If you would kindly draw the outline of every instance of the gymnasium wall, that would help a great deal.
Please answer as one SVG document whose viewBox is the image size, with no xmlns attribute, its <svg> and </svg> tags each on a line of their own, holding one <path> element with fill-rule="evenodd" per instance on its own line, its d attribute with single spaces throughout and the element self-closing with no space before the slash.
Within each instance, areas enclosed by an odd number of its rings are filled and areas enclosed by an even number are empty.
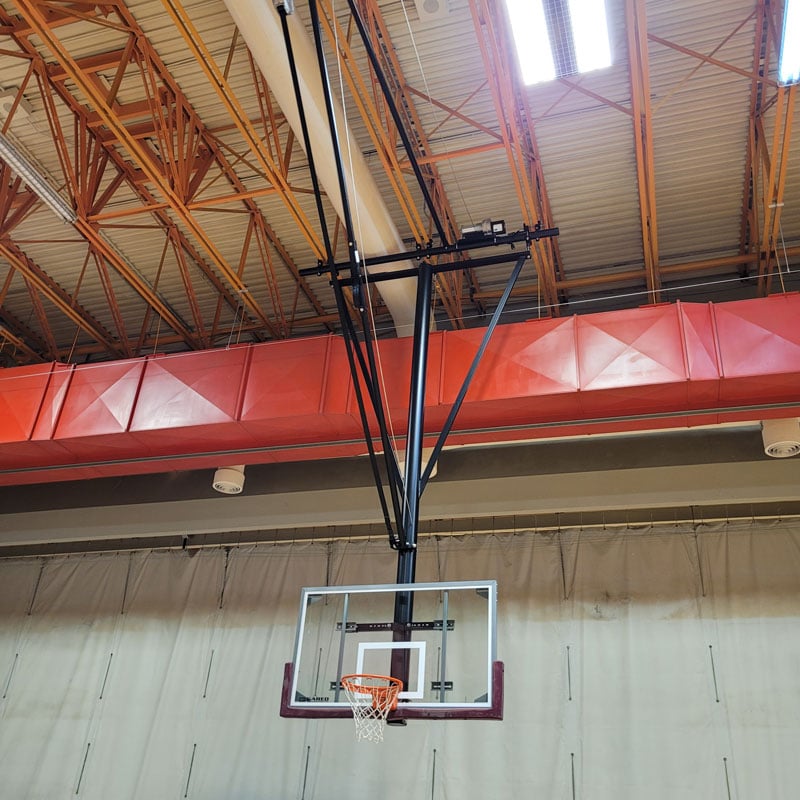
<svg viewBox="0 0 800 800">
<path fill-rule="evenodd" d="M 496 578 L 499 590 L 498 656 L 506 663 L 505 720 L 412 722 L 405 728 L 388 728 L 384 744 L 356 743 L 350 720 L 285 720 L 278 713 L 284 663 L 291 659 L 301 586 L 392 582 L 396 561 L 384 541 L 280 544 L 193 552 L 143 552 L 0 561 L 0 797 L 18 800 L 29 798 L 292 800 L 555 798 L 589 800 L 798 798 L 800 790 L 796 760 L 800 729 L 800 524 L 753 524 L 631 530 L 586 530 L 438 539 L 421 542 L 418 581 Z"/>
</svg>

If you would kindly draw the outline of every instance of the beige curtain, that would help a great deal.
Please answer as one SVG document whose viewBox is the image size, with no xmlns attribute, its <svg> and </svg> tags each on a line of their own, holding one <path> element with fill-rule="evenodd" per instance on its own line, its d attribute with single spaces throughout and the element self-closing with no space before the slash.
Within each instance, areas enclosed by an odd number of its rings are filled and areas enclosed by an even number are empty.
<svg viewBox="0 0 800 800">
<path fill-rule="evenodd" d="M 278 712 L 284 663 L 291 659 L 301 586 L 390 582 L 394 580 L 395 560 L 384 541 L 291 544 L 188 552 L 151 552 L 1 561 L 0 575 L 0 796 L 11 798 L 204 798 L 332 800 L 538 798 L 571 800 L 792 799 L 800 796 L 796 764 L 800 732 L 800 525 L 757 523 L 694 528 L 539 532 L 430 540 L 420 544 L 419 581 L 497 579 L 499 594 L 498 652 L 506 667 L 506 714 L 503 722 L 433 721 L 388 729 L 383 745 L 356 743 L 349 720 L 283 720 Z"/>
</svg>

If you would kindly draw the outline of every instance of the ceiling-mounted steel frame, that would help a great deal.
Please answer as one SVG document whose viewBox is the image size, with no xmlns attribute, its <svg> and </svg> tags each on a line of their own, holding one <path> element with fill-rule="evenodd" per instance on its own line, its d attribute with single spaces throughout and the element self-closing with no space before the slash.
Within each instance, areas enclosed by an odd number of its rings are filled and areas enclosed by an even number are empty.
<svg viewBox="0 0 800 800">
<path fill-rule="evenodd" d="M 364 435 L 391 547 L 398 551 L 396 583 L 406 584 L 415 582 L 417 536 L 421 496 L 454 422 L 487 344 L 497 324 L 525 263 L 531 255 L 531 243 L 557 235 L 557 230 L 537 228 L 514 235 L 449 241 L 440 220 L 435 221 L 444 244 L 436 248 L 431 242 L 415 251 L 371 258 L 371 266 L 417 259 L 418 268 L 377 274 L 377 280 L 390 280 L 415 276 L 417 285 L 409 394 L 409 413 L 405 447 L 405 471 L 401 476 L 388 425 L 375 344 L 371 335 L 363 287 L 368 279 L 359 251 L 352 219 L 331 85 L 322 40 L 322 26 L 317 0 L 309 0 L 313 36 L 342 204 L 342 219 L 347 237 L 349 261 L 336 264 L 321 204 L 318 200 L 318 211 L 326 248 L 326 262 L 319 261 L 317 271 L 328 271 L 337 302 Z M 427 359 L 435 272 L 464 268 L 461 263 L 432 265 L 430 256 L 457 254 L 470 246 L 492 247 L 523 241 L 527 247 L 522 254 L 505 253 L 484 261 L 494 263 L 512 258 L 516 263 L 450 414 L 440 432 L 432 455 L 423 473 L 422 456 Z M 424 196 L 429 197 L 424 177 L 415 162 L 415 154 L 397 109 L 393 107 L 390 88 L 372 48 L 355 4 L 350 1 L 350 12 L 363 39 L 380 86 Z M 284 5 L 278 6 L 305 146 L 315 188 L 319 185 L 287 19 L 289 9 Z M 362 379 L 377 423 L 388 481 L 394 521 L 390 516 L 361 386 Z M 412 619 L 412 599 L 401 591 L 396 598 L 395 618 L 400 636 Z M 344 298 L 344 288 L 350 288 L 362 318 L 363 342 L 359 339 Z M 348 272 L 349 278 L 340 279 L 339 271 Z M 476 260 L 466 263 L 474 268 Z"/>
<path fill-rule="evenodd" d="M 452 241 L 459 236 L 459 227 L 445 186 L 438 168 L 430 138 L 436 130 L 426 131 L 416 105 L 415 96 L 425 96 L 417 92 L 408 84 L 377 0 L 356 0 L 356 4 L 368 33 L 368 39 L 379 43 L 379 47 L 374 48 L 379 59 L 384 77 L 390 85 L 390 91 L 403 118 L 405 127 L 414 131 L 411 143 L 418 164 L 430 189 L 432 203 L 448 232 L 448 240 Z M 456 329 L 465 327 L 463 316 L 464 301 L 468 299 L 480 314 L 485 313 L 485 304 L 475 299 L 480 287 L 477 277 L 470 269 L 437 275 L 436 292 L 448 315 L 450 323 Z M 401 169 L 407 169 L 411 164 L 402 160 L 399 165 Z M 437 101 L 425 100 L 435 105 Z"/>
<path fill-rule="evenodd" d="M 125 278 L 172 328 L 182 334 L 184 341 L 193 348 L 210 346 L 219 334 L 219 305 L 212 330 L 205 330 L 194 295 L 194 280 L 188 280 L 187 268 L 199 266 L 233 314 L 242 304 L 245 308 L 253 301 L 244 287 L 236 285 L 232 293 L 166 212 L 172 208 L 171 202 L 157 203 L 141 179 L 138 163 L 134 168 L 122 158 L 116 145 L 124 139 L 120 130 L 127 125 L 125 110 L 116 99 L 116 90 L 123 73 L 134 57 L 154 72 L 148 83 L 169 87 L 172 91 L 158 94 L 157 102 L 174 97 L 173 114 L 167 108 L 156 116 L 150 127 L 152 135 L 161 136 L 158 131 L 171 120 L 180 125 L 188 113 L 192 128 L 184 128 L 192 138 L 184 140 L 193 148 L 203 147 L 202 163 L 196 160 L 198 168 L 190 175 L 179 168 L 176 185 L 185 187 L 183 193 L 188 198 L 198 189 L 203 173 L 211 162 L 217 163 L 236 191 L 227 201 L 243 201 L 251 215 L 262 218 L 256 222 L 258 231 L 265 236 L 317 312 L 312 324 L 331 326 L 330 317 L 299 274 L 291 258 L 255 204 L 246 197 L 246 191 L 213 136 L 205 132 L 189 106 L 148 43 L 146 38 L 126 9 L 122 6 L 113 11 L 122 21 L 118 27 L 130 32 L 129 47 L 75 62 L 70 68 L 80 70 L 85 84 L 107 91 L 96 79 L 97 70 L 114 70 L 115 78 L 108 89 L 108 101 L 120 122 L 110 137 L 105 134 L 102 117 L 96 112 L 89 111 L 67 91 L 64 81 L 69 72 L 61 66 L 39 71 L 43 81 L 40 91 L 48 108 L 46 94 L 53 91 L 72 110 L 85 132 L 83 142 L 94 148 L 93 159 L 103 158 L 106 167 L 109 161 L 119 173 L 100 196 L 90 194 L 97 186 L 97 177 L 103 173 L 93 166 L 95 184 L 90 184 L 62 157 L 68 179 L 69 189 L 80 212 L 79 233 L 89 237 L 94 245 Z M 170 311 L 127 265 L 119 261 L 118 254 L 106 251 L 100 232 L 116 215 L 102 215 L 103 204 L 113 198 L 113 191 L 123 183 L 134 191 L 162 225 L 168 239 L 177 232 L 182 252 L 176 252 L 176 265 L 184 279 L 189 307 L 193 309 L 193 331 Z M 258 341 L 258 328 L 264 328 L 274 337 L 287 336 L 295 325 L 308 324 L 308 320 L 294 317 L 294 312 L 284 312 L 271 285 L 275 324 L 264 312 L 244 321 L 243 329 L 255 332 Z M 9 16 L 1 20 L 32 64 L 42 63 L 37 51 L 27 38 L 33 26 Z M 75 20 L 68 8 L 60 6 L 46 15 L 50 27 L 57 27 Z M 120 345 L 120 355 L 129 355 L 135 345 L 125 342 Z M 269 252 L 263 260 L 265 275 L 273 269 Z M 137 139 L 146 134 L 139 123 L 140 130 L 130 132 Z M 57 144 L 58 153 L 68 153 L 63 144 Z M 141 115 L 144 107 L 140 103 L 135 113 Z M 64 133 L 53 132 L 65 143 Z M 146 51 L 143 62 L 139 51 L 142 47 Z M 253 319 L 260 322 L 253 326 Z"/>
</svg>

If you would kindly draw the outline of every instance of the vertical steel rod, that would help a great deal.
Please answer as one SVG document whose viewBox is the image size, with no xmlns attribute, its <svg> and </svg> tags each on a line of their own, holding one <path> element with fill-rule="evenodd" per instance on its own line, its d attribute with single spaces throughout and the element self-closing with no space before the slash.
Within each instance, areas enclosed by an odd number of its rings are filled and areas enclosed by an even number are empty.
<svg viewBox="0 0 800 800">
<path fill-rule="evenodd" d="M 715 699 L 718 704 L 720 701 L 716 672 L 713 654 L 713 646 L 709 643 L 709 651 L 715 695 Z"/>
<path fill-rule="evenodd" d="M 418 278 L 415 317 L 408 429 L 406 440 L 404 501 L 400 531 L 400 543 L 398 549 L 397 584 L 410 584 L 415 582 L 417 537 L 419 520 L 420 480 L 424 426 L 424 406 L 430 319 L 432 300 L 433 272 L 430 264 L 424 260 L 420 265 Z M 413 620 L 413 593 L 409 591 L 398 591 L 395 596 L 393 641 L 409 641 L 411 633 L 410 625 Z M 391 675 L 403 681 L 404 687 L 408 688 L 409 668 L 409 651 L 405 649 L 392 650 L 391 665 Z"/>
<path fill-rule="evenodd" d="M 449 610 L 448 606 L 449 594 L 447 590 L 444 590 L 443 595 L 442 643 L 441 652 L 440 686 L 439 693 L 439 699 L 441 703 L 445 702 L 445 689 L 447 656 L 447 638 L 448 616 Z"/>
<path fill-rule="evenodd" d="M 346 632 L 349 604 L 349 594 L 345 592 L 344 597 L 339 648 L 336 678 L 336 683 L 334 693 L 334 701 L 338 703 L 341 689 L 341 681 L 343 666 Z"/>
<path fill-rule="evenodd" d="M 566 647 L 567 663 L 568 692 L 568 700 L 572 702 L 571 679 L 571 666 L 570 651 L 570 647 L 568 644 Z"/>
<path fill-rule="evenodd" d="M 574 757 L 574 753 L 570 753 L 571 763 L 571 780 L 572 800 L 576 800 L 576 793 L 575 772 Z"/>
<path fill-rule="evenodd" d="M 205 681 L 203 694 L 202 696 L 204 699 L 207 698 L 208 685 L 209 683 L 212 666 L 215 651 L 213 648 L 210 653 L 210 657 Z"/>
<path fill-rule="evenodd" d="M 424 260 L 420 265 L 417 290 L 408 426 L 406 441 L 405 480 L 405 494 L 406 500 L 403 512 L 401 538 L 402 545 L 398 563 L 397 583 L 413 583 L 415 577 L 417 534 L 419 514 L 420 480 L 424 426 L 424 409 L 433 279 L 433 272 L 430 264 Z"/>
<path fill-rule="evenodd" d="M 75 794 L 78 795 L 79 793 L 85 769 L 91 743 L 87 742 L 86 750 L 83 759 L 81 768 L 76 787 Z"/>
<path fill-rule="evenodd" d="M 731 800 L 731 789 L 728 768 L 727 761 L 727 757 L 723 757 L 723 763 L 725 775 L 726 782 L 727 796 L 728 800 Z"/>
<path fill-rule="evenodd" d="M 306 790 L 308 773 L 310 758 L 310 746 L 307 746 L 306 751 L 305 765 L 304 768 L 302 789 L 301 800 L 305 800 L 306 794 Z"/>
<path fill-rule="evenodd" d="M 197 745 L 195 742 L 193 745 L 190 761 L 185 790 L 183 797 L 185 798 L 188 797 L 189 788 L 192 774 L 196 751 Z"/>
<path fill-rule="evenodd" d="M 46 562 L 43 558 L 41 565 L 33 591 L 27 612 L 28 616 L 32 615 L 32 612 L 38 592 L 45 566 Z"/>
<path fill-rule="evenodd" d="M 113 652 L 111 652 L 107 663 L 107 667 L 104 676 L 101 688 L 98 699 L 102 700 L 104 696 L 104 693 L 107 682 L 111 664 L 113 657 Z"/>
</svg>

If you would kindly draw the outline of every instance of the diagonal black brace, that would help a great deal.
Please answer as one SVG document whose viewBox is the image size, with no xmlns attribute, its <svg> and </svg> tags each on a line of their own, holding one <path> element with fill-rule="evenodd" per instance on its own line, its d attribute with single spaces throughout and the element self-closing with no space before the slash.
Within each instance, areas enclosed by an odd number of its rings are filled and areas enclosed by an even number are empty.
<svg viewBox="0 0 800 800">
<path fill-rule="evenodd" d="M 369 370 L 346 306 L 341 287 L 335 283 L 334 290 L 341 320 L 343 324 L 343 337 L 359 413 L 360 420 L 364 434 L 374 481 L 378 494 L 391 549 L 398 549 L 400 545 L 399 535 L 389 515 L 388 507 L 366 412 L 366 406 L 358 376 L 360 367 L 372 406 L 378 420 L 386 467 L 389 478 L 389 484 L 395 523 L 400 520 L 402 512 L 402 502 L 398 491 L 399 477 L 398 468 L 389 440 L 388 433 L 383 415 L 383 406 L 377 386 Z"/>
<path fill-rule="evenodd" d="M 348 0 L 351 14 L 354 19 L 372 67 L 380 85 L 383 96 L 392 116 L 396 128 L 423 196 L 424 200 L 441 242 L 446 245 L 449 240 L 437 211 L 426 181 L 423 175 L 390 87 L 359 12 L 353 0 Z"/>
<path fill-rule="evenodd" d="M 489 341 L 528 257 L 530 253 L 524 253 L 519 256 L 496 308 L 482 338 L 481 343 L 440 433 L 420 482 L 420 494 L 423 492 L 432 473 L 445 442 L 451 431 L 457 415 L 488 345 Z"/>
<path fill-rule="evenodd" d="M 401 476 L 389 433 L 374 341 L 369 323 L 364 281 L 364 264 L 357 248 L 334 109 L 333 95 L 322 42 L 318 0 L 309 0 L 312 27 L 342 205 L 342 219 L 347 237 L 349 261 L 337 264 L 328 232 L 286 16 L 291 10 L 291 0 L 284 0 L 279 9 L 299 114 L 324 239 L 326 264 L 320 261 L 315 270 L 301 270 L 301 274 L 329 272 L 334 292 L 360 416 L 391 547 L 398 551 L 397 583 L 414 583 L 420 500 L 493 333 L 530 252 L 531 242 L 558 235 L 557 228 L 543 229 L 541 224 L 510 234 L 471 235 L 450 242 L 433 208 L 432 200 L 390 88 L 353 0 L 347 0 L 415 174 L 441 241 L 440 246 L 418 244 L 415 252 L 391 253 L 369 259 L 372 266 L 416 260 L 417 269 L 372 274 L 376 281 L 415 276 L 418 281 L 405 464 L 405 474 Z M 477 352 L 439 436 L 428 464 L 422 469 L 425 391 L 434 276 L 440 272 L 502 263 L 517 260 Z M 413 622 L 413 599 L 410 592 L 398 591 L 395 599 L 394 640 L 406 640 Z M 394 517 L 393 527 L 367 414 L 367 400 L 374 411 L 383 448 Z M 503 247 L 506 252 L 453 263 L 432 264 L 432 259 L 440 255 L 453 255 L 490 247 Z M 407 651 L 398 648 L 392 659 L 392 675 L 408 675 Z M 361 316 L 361 342 L 345 297 L 345 287 L 352 287 L 354 304 Z M 519 255 L 507 250 L 524 241 L 526 251 Z M 349 272 L 349 282 L 339 279 L 340 270 Z"/>
<path fill-rule="evenodd" d="M 334 290 L 356 394 L 361 422 L 367 444 L 372 469 L 389 535 L 390 546 L 399 547 L 398 535 L 392 527 L 368 422 L 365 405 L 358 378 L 357 362 L 363 376 L 372 407 L 378 421 L 396 525 L 402 515 L 402 502 L 398 492 L 399 479 L 397 465 L 389 440 L 380 389 L 377 366 L 366 313 L 366 300 L 362 286 L 360 258 L 356 242 L 334 109 L 333 98 L 322 42 L 319 12 L 316 0 L 310 0 L 309 6 L 311 15 L 315 47 L 323 90 L 342 205 L 343 220 L 348 244 L 350 287 L 353 293 L 353 303 L 360 312 L 364 334 L 364 352 L 361 348 L 340 286 L 334 286 Z M 302 98 L 295 70 L 292 74 L 298 106 L 301 112 L 303 138 L 307 145 L 312 176 L 316 174 L 312 160 L 310 142 L 302 108 Z M 321 205 L 320 194 L 315 183 L 318 213 L 324 229 L 329 268 L 333 282 L 338 272 L 334 264 Z M 291 44 L 285 14 L 281 15 L 285 38 L 292 65 Z"/>
</svg>

